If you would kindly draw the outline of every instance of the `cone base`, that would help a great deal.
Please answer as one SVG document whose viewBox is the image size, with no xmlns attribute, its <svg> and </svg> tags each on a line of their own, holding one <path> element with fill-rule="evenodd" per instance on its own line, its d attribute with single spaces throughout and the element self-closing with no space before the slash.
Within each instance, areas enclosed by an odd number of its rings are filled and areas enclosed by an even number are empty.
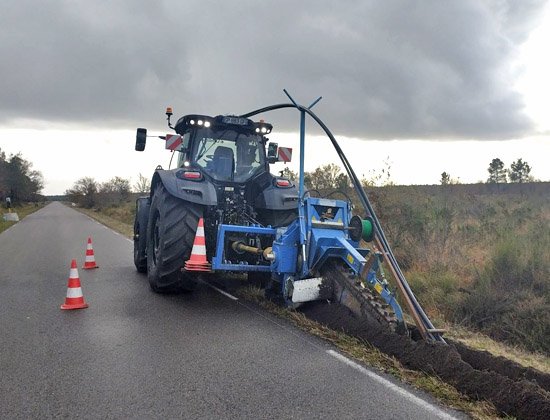
<svg viewBox="0 0 550 420">
<path fill-rule="evenodd" d="M 88 266 L 84 265 L 82 268 L 87 270 L 88 269 L 92 269 L 99 268 L 99 266 L 95 264 L 94 265 L 90 265 Z"/>
<path fill-rule="evenodd" d="M 64 304 L 60 306 L 60 309 L 65 310 L 82 309 L 87 308 L 90 306 L 86 303 L 82 303 L 80 304 Z"/>
<path fill-rule="evenodd" d="M 208 272 L 212 271 L 211 269 L 211 265 L 208 263 L 192 263 L 186 262 L 184 268 L 185 271 L 197 271 Z"/>
</svg>

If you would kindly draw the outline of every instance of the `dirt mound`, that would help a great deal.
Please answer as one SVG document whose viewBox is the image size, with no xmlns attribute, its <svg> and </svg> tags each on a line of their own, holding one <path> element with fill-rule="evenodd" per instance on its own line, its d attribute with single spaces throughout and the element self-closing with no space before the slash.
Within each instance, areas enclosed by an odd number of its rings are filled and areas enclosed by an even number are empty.
<svg viewBox="0 0 550 420">
<path fill-rule="evenodd" d="M 527 419 L 547 419 L 550 412 L 550 395 L 536 384 L 527 380 L 517 381 L 496 372 L 475 369 L 461 358 L 460 353 L 451 345 L 445 345 L 440 343 L 414 342 L 407 337 L 394 334 L 355 318 L 349 310 L 341 305 L 316 302 L 305 306 L 300 309 L 307 317 L 337 330 L 343 330 L 349 334 L 365 340 L 387 354 L 393 356 L 407 367 L 436 375 L 463 393 L 475 399 L 491 401 L 501 413 Z"/>
<path fill-rule="evenodd" d="M 467 347 L 460 342 L 451 341 L 450 343 L 455 347 L 460 354 L 463 360 L 476 369 L 483 370 L 489 370 L 500 374 L 514 380 L 519 380 L 526 379 L 534 382 L 544 389 L 550 392 L 550 375 L 539 371 L 535 369 L 522 366 L 501 356 L 495 356 L 486 351 L 475 350 Z"/>
</svg>

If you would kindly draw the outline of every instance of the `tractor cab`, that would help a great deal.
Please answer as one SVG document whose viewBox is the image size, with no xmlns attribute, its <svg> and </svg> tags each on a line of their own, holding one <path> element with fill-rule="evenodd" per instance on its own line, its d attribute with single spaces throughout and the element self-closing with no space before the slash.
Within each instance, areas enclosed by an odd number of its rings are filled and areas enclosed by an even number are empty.
<svg viewBox="0 0 550 420">
<path fill-rule="evenodd" d="M 268 171 L 267 159 L 265 151 L 265 143 L 267 139 L 256 133 L 229 126 L 210 125 L 205 126 L 203 121 L 202 126 L 188 126 L 182 136 L 183 140 L 178 162 L 179 167 L 191 166 L 201 170 L 204 175 L 211 177 L 214 181 L 244 183 L 263 172 Z"/>
<path fill-rule="evenodd" d="M 167 114 L 169 127 L 174 129 L 177 134 L 162 136 L 166 143 L 166 149 L 178 152 L 177 167 L 198 170 L 204 176 L 211 179 L 216 183 L 247 183 L 250 179 L 255 178 L 263 173 L 269 173 L 269 164 L 279 161 L 289 162 L 291 157 L 281 159 L 278 153 L 278 144 L 270 143 L 266 155 L 266 144 L 269 140 L 264 136 L 272 131 L 272 125 L 263 121 L 255 122 L 247 118 L 232 116 L 221 116 L 212 117 L 204 115 L 192 114 L 181 117 L 173 127 L 170 122 L 172 111 L 168 107 Z M 138 129 L 136 140 L 136 150 L 144 150 L 147 133 L 145 129 Z"/>
</svg>

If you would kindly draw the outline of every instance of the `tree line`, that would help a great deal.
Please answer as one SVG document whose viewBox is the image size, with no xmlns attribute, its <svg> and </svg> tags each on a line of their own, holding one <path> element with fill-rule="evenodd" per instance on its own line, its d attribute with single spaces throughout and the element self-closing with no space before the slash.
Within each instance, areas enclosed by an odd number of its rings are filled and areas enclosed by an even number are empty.
<svg viewBox="0 0 550 420">
<path fill-rule="evenodd" d="M 509 182 L 516 183 L 535 182 L 534 178 L 530 175 L 531 169 L 530 165 L 521 158 L 518 159 L 510 165 L 510 168 L 506 169 L 503 161 L 498 158 L 494 158 L 490 163 L 488 168 L 489 176 L 486 183 L 491 184 L 501 184 Z M 449 173 L 443 172 L 441 175 L 440 184 L 443 185 L 458 184 L 458 180 L 452 179 Z"/>
<path fill-rule="evenodd" d="M 131 186 L 129 180 L 117 176 L 102 184 L 91 177 L 84 177 L 76 181 L 72 188 L 66 190 L 65 194 L 70 200 L 88 208 L 98 205 L 109 205 L 127 199 L 132 192 L 144 194 L 149 192 L 151 180 L 139 173 L 138 180 Z M 304 173 L 304 183 L 307 189 L 319 191 L 336 190 L 347 192 L 352 189 L 351 182 L 349 178 L 338 165 L 331 163 L 317 168 L 313 171 Z M 504 169 L 504 163 L 498 158 L 492 161 L 488 170 L 490 175 L 487 183 L 494 183 L 515 182 L 526 182 L 534 180 L 530 175 L 531 167 L 520 158 L 511 165 L 510 169 Z M 391 167 L 388 161 L 385 161 L 385 168 L 376 173 L 371 173 L 370 179 L 364 176 L 359 180 L 364 187 L 379 185 L 394 185 L 391 179 Z M 286 166 L 280 173 L 280 175 L 298 183 L 299 174 Z M 458 180 L 452 178 L 447 172 L 443 172 L 440 182 L 444 185 L 460 183 Z"/>
<path fill-rule="evenodd" d="M 331 189 L 347 192 L 351 186 L 350 178 L 342 172 L 339 166 L 335 164 L 329 164 L 316 168 L 313 172 L 304 172 L 304 184 L 309 189 L 324 191 Z M 506 169 L 503 160 L 496 158 L 490 162 L 488 169 L 489 176 L 486 183 L 493 184 L 500 184 L 509 182 L 516 183 L 535 182 L 534 178 L 530 175 L 531 171 L 530 165 L 521 158 L 511 163 L 510 167 Z M 377 173 L 371 173 L 370 179 L 363 176 L 360 180 L 363 187 L 378 185 L 384 186 L 395 185 L 391 179 L 391 167 L 387 160 L 384 169 Z M 445 185 L 456 184 L 460 183 L 459 179 L 452 178 L 449 173 L 443 172 L 441 175 L 440 184 Z M 295 181 L 299 178 L 298 174 L 286 167 L 281 173 L 281 175 Z"/>
<path fill-rule="evenodd" d="M 116 176 L 105 182 L 101 183 L 97 181 L 92 177 L 83 177 L 76 181 L 71 188 L 66 190 L 65 194 L 69 200 L 76 203 L 80 206 L 87 208 L 98 207 L 105 207 L 128 200 L 133 192 L 144 194 L 149 192 L 150 188 L 150 183 L 149 179 L 141 174 L 139 174 L 138 179 L 135 184 L 131 187 L 130 180 Z"/>
<path fill-rule="evenodd" d="M 44 183 L 42 173 L 32 169 L 32 163 L 24 159 L 20 153 L 7 155 L 0 148 L 0 198 L 3 202 L 9 197 L 14 205 L 24 202 L 32 202 L 41 200 L 43 197 L 40 195 L 42 191 Z"/>
</svg>

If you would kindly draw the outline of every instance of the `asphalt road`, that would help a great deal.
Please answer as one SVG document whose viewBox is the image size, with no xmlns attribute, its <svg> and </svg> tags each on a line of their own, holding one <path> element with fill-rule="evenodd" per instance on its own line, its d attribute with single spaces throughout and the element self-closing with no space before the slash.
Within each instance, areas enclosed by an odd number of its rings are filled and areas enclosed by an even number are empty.
<svg viewBox="0 0 550 420">
<path fill-rule="evenodd" d="M 132 242 L 60 203 L 53 203 L 26 218 L 0 235 L 0 418 L 227 418 L 323 418 L 430 419 L 461 415 L 434 405 L 431 399 L 342 358 L 331 346 L 246 303 L 233 300 L 204 285 L 191 295 L 163 296 L 151 293 L 145 276 L 136 273 L 132 259 Z M 96 260 L 100 269 L 79 271 L 84 297 L 90 306 L 84 310 L 61 311 L 59 307 L 64 301 L 71 258 L 75 258 L 82 267 L 88 235 L 92 237 Z"/>
</svg>

